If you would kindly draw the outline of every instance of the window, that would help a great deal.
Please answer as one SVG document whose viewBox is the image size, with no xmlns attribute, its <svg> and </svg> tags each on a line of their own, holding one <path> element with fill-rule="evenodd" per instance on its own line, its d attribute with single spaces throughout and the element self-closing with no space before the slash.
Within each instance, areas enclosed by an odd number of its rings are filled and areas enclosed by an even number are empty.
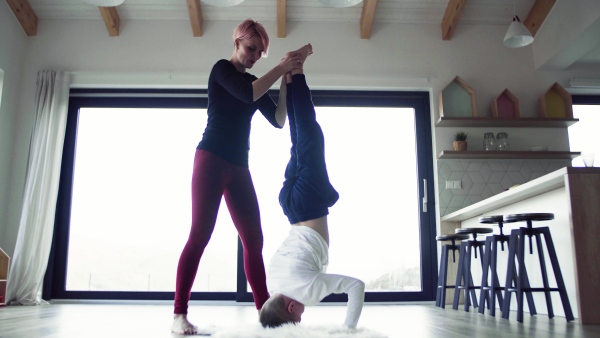
<svg viewBox="0 0 600 338">
<path fill-rule="evenodd" d="M 573 96 L 573 117 L 579 119 L 579 122 L 572 125 L 568 128 L 569 139 L 569 143 L 571 151 L 581 151 L 582 155 L 572 160 L 572 165 L 576 167 L 585 167 L 583 156 L 593 157 L 593 166 L 597 167 L 600 166 L 600 143 L 596 139 L 596 126 L 600 125 L 600 96 L 579 96 Z"/>
<path fill-rule="evenodd" d="M 189 231 L 191 205 L 189 195 L 193 155 L 206 123 L 206 98 L 202 92 L 132 92 L 118 94 L 74 92 L 71 97 L 52 256 L 43 293 L 48 298 L 168 299 L 173 297 L 177 262 Z M 329 218 L 331 239 L 329 272 L 351 275 L 361 279 L 367 284 L 367 301 L 432 300 L 437 265 L 435 258 L 435 204 L 430 200 L 427 212 L 423 212 L 421 202 L 425 186 L 433 194 L 428 93 L 312 91 L 318 119 L 324 131 L 329 176 L 342 197 L 331 210 Z M 263 254 L 266 264 L 289 230 L 289 224 L 278 203 L 278 195 L 283 179 L 283 172 L 289 158 L 289 128 L 275 129 L 258 112 L 252 122 L 250 167 L 259 200 L 265 243 Z M 222 202 L 214 234 L 203 256 L 193 290 L 192 299 L 252 301 L 242 268 L 237 235 L 226 207 Z M 343 296 L 335 295 L 328 300 L 343 300 Z"/>
</svg>

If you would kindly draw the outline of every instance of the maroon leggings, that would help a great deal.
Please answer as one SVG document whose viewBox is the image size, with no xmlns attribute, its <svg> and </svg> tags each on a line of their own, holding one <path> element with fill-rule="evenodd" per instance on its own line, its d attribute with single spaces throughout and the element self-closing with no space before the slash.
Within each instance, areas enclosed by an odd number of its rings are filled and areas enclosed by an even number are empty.
<svg viewBox="0 0 600 338">
<path fill-rule="evenodd" d="M 174 308 L 174 314 L 187 314 L 187 309 L 192 287 L 198 268 L 201 257 L 214 229 L 222 196 L 224 196 L 228 208 L 243 245 L 244 266 L 247 279 L 252 289 L 256 308 L 260 309 L 269 297 L 266 285 L 265 269 L 262 255 L 263 239 L 258 202 L 249 170 L 235 165 L 209 152 L 202 150 L 197 150 L 195 155 L 192 182 L 192 222 L 190 234 L 182 253 L 178 264 Z"/>
</svg>

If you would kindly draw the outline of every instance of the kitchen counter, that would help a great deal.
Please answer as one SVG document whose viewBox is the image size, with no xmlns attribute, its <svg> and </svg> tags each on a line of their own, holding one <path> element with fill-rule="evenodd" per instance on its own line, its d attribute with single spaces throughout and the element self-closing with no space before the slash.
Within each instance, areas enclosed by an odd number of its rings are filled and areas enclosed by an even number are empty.
<svg viewBox="0 0 600 338">
<path fill-rule="evenodd" d="M 543 222 L 536 222 L 533 226 L 549 226 L 554 242 L 573 311 L 582 324 L 600 324 L 600 291 L 595 288 L 600 279 L 600 265 L 596 262 L 600 254 L 600 168 L 581 168 L 565 167 L 447 215 L 441 218 L 441 233 L 453 233 L 455 228 L 476 227 L 484 226 L 479 223 L 479 217 L 483 216 L 541 212 L 555 213 L 555 220 Z M 563 309 L 557 292 L 552 292 L 554 312 L 560 316 Z M 543 314 L 546 306 L 543 296 L 538 293 L 535 300 L 538 313 Z M 526 224 L 523 223 L 505 224 L 505 234 L 510 234 L 510 230 Z M 499 264 L 498 272 L 502 283 L 504 274 Z M 554 281 L 552 268 L 548 272 L 552 284 Z M 538 283 L 534 275 L 531 279 L 532 286 Z M 516 303 L 513 296 L 512 306 Z M 495 233 L 499 233 L 496 226 Z"/>
</svg>

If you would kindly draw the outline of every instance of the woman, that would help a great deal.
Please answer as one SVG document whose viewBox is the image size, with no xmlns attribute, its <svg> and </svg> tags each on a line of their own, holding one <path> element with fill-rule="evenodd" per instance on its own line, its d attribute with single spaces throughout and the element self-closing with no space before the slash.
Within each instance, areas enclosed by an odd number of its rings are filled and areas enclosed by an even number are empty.
<svg viewBox="0 0 600 338">
<path fill-rule="evenodd" d="M 258 110 L 275 127 L 282 128 L 286 118 L 284 91 L 280 97 L 281 104 L 275 104 L 266 91 L 285 73 L 300 68 L 310 49 L 308 45 L 294 52 L 287 53 L 277 66 L 259 78 L 246 72 L 263 56 L 268 55 L 269 37 L 263 26 L 248 18 L 234 30 L 234 50 L 230 60 L 220 60 L 213 66 L 208 83 L 208 119 L 206 128 L 195 154 L 192 182 L 192 224 L 188 240 L 183 250 L 178 263 L 172 332 L 182 334 L 196 334 L 198 329 L 187 320 L 187 309 L 191 291 L 201 257 L 214 229 L 222 195 L 225 200 L 243 245 L 244 265 L 246 276 L 253 292 L 256 307 L 259 311 L 269 296 L 266 286 L 264 262 L 262 256 L 263 240 L 258 202 L 248 167 L 249 135 L 252 116 Z M 282 91 L 286 85 L 282 80 Z"/>
</svg>

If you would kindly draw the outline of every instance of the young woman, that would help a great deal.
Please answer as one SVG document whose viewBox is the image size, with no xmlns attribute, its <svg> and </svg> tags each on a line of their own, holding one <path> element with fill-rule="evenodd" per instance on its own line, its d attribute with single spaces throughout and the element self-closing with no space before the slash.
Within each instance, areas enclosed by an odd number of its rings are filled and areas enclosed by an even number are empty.
<svg viewBox="0 0 600 338">
<path fill-rule="evenodd" d="M 195 154 L 192 182 L 192 222 L 189 237 L 178 262 L 174 308 L 174 320 L 171 328 L 172 332 L 182 334 L 195 334 L 199 330 L 187 320 L 188 302 L 201 257 L 214 229 L 221 200 L 223 195 L 243 245 L 244 265 L 246 276 L 252 289 L 256 307 L 259 311 L 269 296 L 266 286 L 264 264 L 262 255 L 263 241 L 258 202 L 248 166 L 249 137 L 251 120 L 257 109 L 275 128 L 282 128 L 286 120 L 285 101 L 285 91 L 280 96 L 280 105 L 275 103 L 266 92 L 285 73 L 301 67 L 310 50 L 308 45 L 294 52 L 287 53 L 276 66 L 260 78 L 246 72 L 268 53 L 269 38 L 264 26 L 248 18 L 236 28 L 233 35 L 234 50 L 230 60 L 220 60 L 213 66 L 208 83 L 208 122 Z"/>
</svg>

